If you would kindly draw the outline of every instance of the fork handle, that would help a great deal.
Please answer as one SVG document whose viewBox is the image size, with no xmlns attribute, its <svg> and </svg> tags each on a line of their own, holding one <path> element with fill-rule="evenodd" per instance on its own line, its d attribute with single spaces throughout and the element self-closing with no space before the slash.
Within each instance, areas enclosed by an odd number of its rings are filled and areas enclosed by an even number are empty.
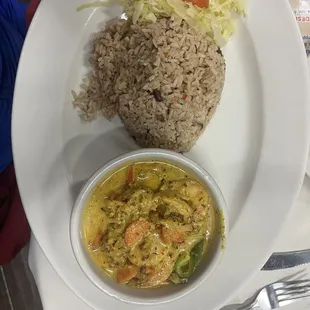
<svg viewBox="0 0 310 310">
<path fill-rule="evenodd" d="M 261 309 L 258 304 L 256 298 L 254 301 L 247 303 L 242 304 L 238 306 L 239 307 L 235 309 L 237 310 L 248 310 Z"/>
</svg>

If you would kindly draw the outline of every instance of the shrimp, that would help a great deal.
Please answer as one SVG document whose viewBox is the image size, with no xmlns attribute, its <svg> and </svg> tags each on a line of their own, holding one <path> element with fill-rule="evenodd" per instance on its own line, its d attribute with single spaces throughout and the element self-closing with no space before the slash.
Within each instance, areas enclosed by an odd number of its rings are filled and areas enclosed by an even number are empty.
<svg viewBox="0 0 310 310">
<path fill-rule="evenodd" d="M 125 233 L 125 242 L 128 247 L 132 247 L 140 241 L 149 233 L 151 226 L 149 222 L 144 220 L 136 220 L 138 221 L 133 221 L 128 227 Z"/>
<path fill-rule="evenodd" d="M 205 189 L 198 181 L 192 180 L 184 179 L 186 180 L 180 180 L 174 181 L 164 185 L 160 190 L 167 191 L 169 190 L 178 192 L 182 195 L 182 199 L 187 201 L 189 206 L 194 210 L 194 218 L 199 219 L 203 219 L 205 216 L 205 210 L 211 203 L 211 196 L 207 193 Z M 188 210 L 185 211 L 188 212 Z"/>
<path fill-rule="evenodd" d="M 177 243 L 182 243 L 184 242 L 184 238 L 182 232 L 172 229 L 166 227 L 162 227 L 161 234 L 161 239 L 166 243 L 176 242 Z"/>
</svg>

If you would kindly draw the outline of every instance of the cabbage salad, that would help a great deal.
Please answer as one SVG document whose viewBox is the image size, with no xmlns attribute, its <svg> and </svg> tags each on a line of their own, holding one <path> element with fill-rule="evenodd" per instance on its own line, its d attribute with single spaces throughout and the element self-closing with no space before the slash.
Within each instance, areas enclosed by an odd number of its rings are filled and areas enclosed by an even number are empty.
<svg viewBox="0 0 310 310">
<path fill-rule="evenodd" d="M 108 0 L 107 2 L 97 1 L 82 6 L 77 9 L 77 12 L 89 7 L 106 6 L 117 1 L 117 2 L 125 7 L 125 11 L 129 18 L 132 18 L 133 24 L 139 21 L 150 22 L 156 22 L 157 18 L 164 17 L 169 17 L 175 19 L 181 19 L 185 21 L 196 30 L 206 34 L 213 38 L 219 46 L 224 46 L 227 41 L 235 34 L 235 17 L 239 15 L 246 15 L 247 0 L 160 0 Z"/>
</svg>

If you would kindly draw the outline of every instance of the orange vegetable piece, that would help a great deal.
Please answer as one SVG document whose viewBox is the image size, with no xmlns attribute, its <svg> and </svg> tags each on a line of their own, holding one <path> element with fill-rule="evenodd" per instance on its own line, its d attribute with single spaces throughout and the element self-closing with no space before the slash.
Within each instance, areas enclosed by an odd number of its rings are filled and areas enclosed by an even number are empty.
<svg viewBox="0 0 310 310">
<path fill-rule="evenodd" d="M 100 245 L 103 239 L 103 235 L 101 231 L 99 231 L 94 239 L 90 244 L 92 249 L 94 250 L 98 249 L 98 248 Z"/>
<path fill-rule="evenodd" d="M 161 239 L 166 243 L 177 242 L 175 243 L 180 243 L 184 242 L 183 234 L 181 232 L 171 229 L 170 229 L 166 227 L 162 227 L 161 235 Z"/>
<path fill-rule="evenodd" d="M 122 268 L 118 269 L 117 276 L 117 282 L 121 284 L 122 284 L 126 283 L 137 275 L 138 271 L 138 267 L 133 265 L 129 265 Z"/>
<path fill-rule="evenodd" d="M 128 227 L 126 230 L 125 235 L 125 242 L 128 247 L 132 247 L 133 246 L 141 240 L 148 232 L 150 228 L 150 224 L 148 221 L 142 220 L 136 220 L 138 221 L 133 221 Z"/>
<path fill-rule="evenodd" d="M 201 8 L 208 8 L 209 6 L 209 0 L 187 0 L 185 1 L 190 2 L 195 5 Z"/>
<path fill-rule="evenodd" d="M 127 181 L 128 184 L 132 183 L 134 180 L 134 169 L 132 164 L 129 168 L 128 172 Z"/>
<path fill-rule="evenodd" d="M 116 198 L 116 193 L 114 192 L 110 195 L 109 200 L 112 201 Z"/>
<path fill-rule="evenodd" d="M 145 274 L 151 274 L 155 271 L 154 267 L 150 266 L 146 266 L 145 270 Z"/>
</svg>

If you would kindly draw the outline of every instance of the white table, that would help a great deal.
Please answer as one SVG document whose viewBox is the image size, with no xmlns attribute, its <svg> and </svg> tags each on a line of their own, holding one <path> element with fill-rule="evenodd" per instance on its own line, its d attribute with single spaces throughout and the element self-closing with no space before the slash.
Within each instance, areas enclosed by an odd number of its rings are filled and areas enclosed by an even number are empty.
<svg viewBox="0 0 310 310">
<path fill-rule="evenodd" d="M 41 297 L 44 310 L 65 310 L 69 309 L 82 310 L 91 310 L 91 308 L 85 304 L 64 284 L 50 264 L 34 238 L 32 238 L 29 256 L 29 264 L 36 280 Z M 286 251 L 310 248 L 310 179 L 306 175 L 299 197 L 298 201 L 291 215 L 288 223 L 284 226 L 283 231 L 274 248 L 274 251 Z M 257 274 L 255 278 L 251 280 L 232 302 L 239 302 L 243 301 L 253 294 L 257 289 L 269 283 L 273 282 L 304 268 L 302 267 L 273 272 L 267 271 L 262 271 Z M 288 310 L 301 310 L 310 308 L 310 300 L 285 307 Z M 310 264 L 307 268 L 310 277 Z"/>
</svg>

